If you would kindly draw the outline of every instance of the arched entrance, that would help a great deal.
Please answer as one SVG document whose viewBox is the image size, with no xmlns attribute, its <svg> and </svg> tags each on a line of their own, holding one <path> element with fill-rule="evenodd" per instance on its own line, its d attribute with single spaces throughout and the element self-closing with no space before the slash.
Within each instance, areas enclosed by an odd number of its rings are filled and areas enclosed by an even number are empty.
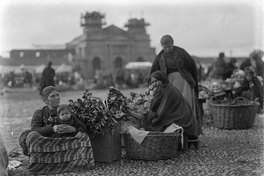
<svg viewBox="0 0 264 176">
<path fill-rule="evenodd" d="M 145 61 L 143 57 L 139 56 L 136 61 L 139 62 L 144 62 Z"/>
<path fill-rule="evenodd" d="M 123 59 L 121 57 L 117 57 L 114 62 L 115 68 L 121 68 L 123 65 Z"/>
<path fill-rule="evenodd" d="M 95 57 L 92 61 L 93 68 L 94 70 L 98 70 L 101 69 L 101 61 L 99 57 Z"/>
</svg>

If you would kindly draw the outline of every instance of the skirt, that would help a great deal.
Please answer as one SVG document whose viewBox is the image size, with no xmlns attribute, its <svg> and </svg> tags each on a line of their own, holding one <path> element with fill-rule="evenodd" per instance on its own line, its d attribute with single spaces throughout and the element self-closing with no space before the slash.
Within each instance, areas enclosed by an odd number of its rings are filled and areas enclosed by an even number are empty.
<svg viewBox="0 0 264 176">
<path fill-rule="evenodd" d="M 193 88 L 191 88 L 190 84 L 185 80 L 179 72 L 172 72 L 174 73 L 170 73 L 168 76 L 169 83 L 171 84 L 179 90 L 188 103 L 190 105 L 193 112 L 196 118 L 196 107 L 195 96 L 195 92 Z"/>
</svg>

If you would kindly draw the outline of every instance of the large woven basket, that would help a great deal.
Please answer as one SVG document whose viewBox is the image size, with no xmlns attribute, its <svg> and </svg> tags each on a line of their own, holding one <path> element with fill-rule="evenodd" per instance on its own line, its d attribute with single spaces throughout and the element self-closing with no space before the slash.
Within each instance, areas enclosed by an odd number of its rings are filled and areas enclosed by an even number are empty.
<svg viewBox="0 0 264 176">
<path fill-rule="evenodd" d="M 209 106 L 212 116 L 213 116 L 214 126 L 221 129 L 245 129 L 252 128 L 255 118 L 257 112 L 258 104 L 258 103 L 252 101 L 247 104 L 243 104 L 241 105 L 235 104 L 236 99 L 233 104 L 229 105 L 221 104 L 216 104 L 212 98 L 209 102 Z M 241 97 L 238 98 L 241 99 Z"/>
<path fill-rule="evenodd" d="M 124 134 L 125 145 L 126 153 L 126 157 L 130 159 L 143 160 L 156 160 L 167 159 L 175 157 L 178 153 L 177 150 L 179 146 L 181 138 L 181 130 L 172 133 L 154 132 L 150 132 L 141 144 L 139 144 L 132 138 L 130 134 Z"/>
</svg>

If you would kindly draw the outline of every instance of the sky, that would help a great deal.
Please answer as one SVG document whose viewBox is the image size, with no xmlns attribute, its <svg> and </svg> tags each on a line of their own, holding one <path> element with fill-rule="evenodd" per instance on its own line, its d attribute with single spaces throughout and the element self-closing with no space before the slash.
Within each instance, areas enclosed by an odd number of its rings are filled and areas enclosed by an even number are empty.
<svg viewBox="0 0 264 176">
<path fill-rule="evenodd" d="M 160 44 L 160 39 L 163 34 L 170 34 L 174 39 L 174 44 L 187 50 L 191 55 L 202 56 L 217 56 L 219 52 L 225 52 L 227 56 L 248 56 L 253 49 L 263 49 L 264 33 L 264 1 L 260 0 L 216 0 L 212 1 L 206 0 L 168 0 L 164 1 L 160 0 L 99 0 L 95 1 L 73 0 L 2 0 L 0 10 L 0 56 L 8 56 L 10 49 L 17 49 L 32 48 L 33 44 L 53 45 L 64 44 L 70 41 L 74 38 L 82 34 L 82 29 L 80 25 L 80 19 L 81 13 L 99 11 L 105 15 L 106 26 L 113 24 L 125 30 L 124 26 L 129 18 L 143 18 L 151 25 L 146 28 L 151 40 L 151 46 L 156 48 L 156 54 L 161 49 Z"/>
</svg>

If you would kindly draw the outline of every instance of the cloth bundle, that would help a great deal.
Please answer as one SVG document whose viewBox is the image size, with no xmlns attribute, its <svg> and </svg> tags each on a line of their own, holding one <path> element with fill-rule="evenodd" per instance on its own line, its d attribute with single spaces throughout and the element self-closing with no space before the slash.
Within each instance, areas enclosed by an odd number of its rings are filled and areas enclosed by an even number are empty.
<svg viewBox="0 0 264 176">
<path fill-rule="evenodd" d="M 93 152 L 88 134 L 80 138 L 73 137 L 57 138 L 50 138 L 42 136 L 38 133 L 33 131 L 29 133 L 26 140 L 26 144 L 28 148 L 30 157 L 30 165 L 28 171 L 32 173 L 44 174 L 48 174 L 61 173 L 80 170 L 85 170 L 90 168 L 94 166 L 94 161 Z"/>
<path fill-rule="evenodd" d="M 131 125 L 129 126 L 125 126 L 123 127 L 127 129 L 123 129 L 123 130 L 128 132 L 137 143 L 141 144 L 144 140 L 146 136 L 150 133 L 150 131 L 140 130 Z M 164 133 L 171 133 L 181 129 L 181 142 L 183 147 L 183 128 L 178 125 L 177 125 L 173 123 L 174 124 L 172 124 L 165 129 Z"/>
</svg>

